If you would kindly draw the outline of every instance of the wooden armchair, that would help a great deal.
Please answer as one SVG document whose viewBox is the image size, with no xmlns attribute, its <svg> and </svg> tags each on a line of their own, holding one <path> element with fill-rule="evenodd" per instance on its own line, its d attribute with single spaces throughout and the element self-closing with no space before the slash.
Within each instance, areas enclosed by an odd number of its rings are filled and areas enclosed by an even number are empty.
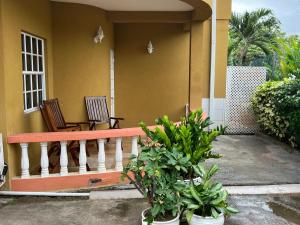
<svg viewBox="0 0 300 225">
<path fill-rule="evenodd" d="M 52 100 L 47 100 L 43 101 L 43 105 L 40 106 L 40 109 L 41 113 L 46 125 L 49 132 L 64 132 L 81 131 L 81 125 L 88 125 L 91 123 L 85 122 L 66 122 L 61 111 L 59 104 L 58 99 L 50 99 Z M 71 141 L 68 145 L 68 150 L 70 151 L 71 155 L 72 158 L 76 166 L 79 166 L 79 157 L 78 157 L 80 149 L 78 141 Z M 55 142 L 53 143 L 52 143 L 48 153 L 50 159 L 53 154 L 55 153 L 59 155 L 60 151 L 60 142 Z M 50 168 L 54 169 L 59 163 L 55 161 L 55 165 L 51 164 Z M 90 170 L 89 166 L 87 164 L 87 169 Z M 89 157 L 89 153 L 87 150 L 87 154 Z"/>
<path fill-rule="evenodd" d="M 96 129 L 96 125 L 101 124 L 107 124 L 109 125 L 109 129 L 120 129 L 120 120 L 124 120 L 124 118 L 110 117 L 107 105 L 106 96 L 99 96 L 95 97 L 85 97 L 85 102 L 88 118 L 90 125 L 90 130 L 94 130 Z M 113 123 L 112 125 L 112 121 L 114 121 Z"/>
</svg>

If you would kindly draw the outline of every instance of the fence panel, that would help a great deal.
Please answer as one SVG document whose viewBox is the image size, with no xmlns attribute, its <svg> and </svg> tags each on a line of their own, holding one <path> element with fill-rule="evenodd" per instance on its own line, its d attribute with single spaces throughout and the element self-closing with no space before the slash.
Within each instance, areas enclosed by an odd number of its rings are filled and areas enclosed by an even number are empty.
<svg viewBox="0 0 300 225">
<path fill-rule="evenodd" d="M 263 67 L 247 67 L 229 66 L 227 69 L 227 79 L 226 98 L 226 102 L 225 119 L 229 134 L 251 134 L 257 132 L 259 128 L 255 120 L 253 113 L 251 109 L 251 99 L 257 87 L 262 84 L 266 81 L 266 69 Z"/>
</svg>

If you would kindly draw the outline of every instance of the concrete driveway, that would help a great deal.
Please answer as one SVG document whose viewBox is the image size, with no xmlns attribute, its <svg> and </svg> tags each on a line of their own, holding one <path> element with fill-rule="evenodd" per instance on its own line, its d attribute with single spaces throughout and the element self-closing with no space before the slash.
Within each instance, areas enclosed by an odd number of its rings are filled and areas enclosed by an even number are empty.
<svg viewBox="0 0 300 225">
<path fill-rule="evenodd" d="M 147 203 L 142 199 L 120 200 L 86 200 L 80 199 L 74 200 L 60 199 L 38 198 L 18 198 L 20 199 L 10 200 L 0 199 L 0 224 L 3 225 L 141 225 L 140 213 L 147 207 Z M 239 209 L 240 213 L 231 217 L 225 221 L 225 225 L 300 225 L 300 196 L 231 196 L 230 203 Z"/>
<path fill-rule="evenodd" d="M 251 136 L 227 135 L 219 137 L 217 141 L 214 142 L 214 150 L 224 156 L 220 159 L 216 159 L 208 160 L 209 165 L 215 163 L 219 165 L 220 170 L 216 177 L 219 180 L 225 185 L 263 185 L 276 184 L 300 184 L 300 152 L 291 148 L 287 145 L 267 136 L 257 136 L 255 135 Z"/>
</svg>

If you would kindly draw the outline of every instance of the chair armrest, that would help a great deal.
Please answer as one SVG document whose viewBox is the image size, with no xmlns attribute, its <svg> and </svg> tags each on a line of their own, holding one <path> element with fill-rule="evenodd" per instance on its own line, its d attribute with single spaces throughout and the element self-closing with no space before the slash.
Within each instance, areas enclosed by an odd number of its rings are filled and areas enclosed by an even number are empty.
<svg viewBox="0 0 300 225">
<path fill-rule="evenodd" d="M 87 122 L 66 122 L 67 125 L 88 125 L 91 123 Z"/>
<path fill-rule="evenodd" d="M 58 130 L 61 132 L 78 131 L 81 131 L 81 127 L 79 126 L 69 126 L 65 128 L 59 128 Z"/>
<path fill-rule="evenodd" d="M 111 117 L 108 119 L 113 120 L 126 120 L 123 118 L 115 117 Z"/>
</svg>

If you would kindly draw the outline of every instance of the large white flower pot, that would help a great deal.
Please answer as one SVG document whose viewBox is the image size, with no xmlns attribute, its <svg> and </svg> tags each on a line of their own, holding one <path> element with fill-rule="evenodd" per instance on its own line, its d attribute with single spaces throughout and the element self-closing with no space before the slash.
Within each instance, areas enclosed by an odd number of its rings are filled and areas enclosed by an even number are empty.
<svg viewBox="0 0 300 225">
<path fill-rule="evenodd" d="M 193 214 L 191 221 L 188 223 L 191 225 L 224 225 L 224 215 L 222 214 L 217 218 L 216 219 L 212 217 L 204 217 Z"/>
<path fill-rule="evenodd" d="M 180 225 L 180 214 L 178 213 L 177 217 L 169 221 L 159 222 L 160 221 L 155 221 L 150 225 Z M 144 216 L 145 212 L 149 209 L 145 209 L 142 213 L 142 225 L 148 225 L 148 223 L 143 221 L 146 219 L 145 218 L 145 214 Z"/>
</svg>

